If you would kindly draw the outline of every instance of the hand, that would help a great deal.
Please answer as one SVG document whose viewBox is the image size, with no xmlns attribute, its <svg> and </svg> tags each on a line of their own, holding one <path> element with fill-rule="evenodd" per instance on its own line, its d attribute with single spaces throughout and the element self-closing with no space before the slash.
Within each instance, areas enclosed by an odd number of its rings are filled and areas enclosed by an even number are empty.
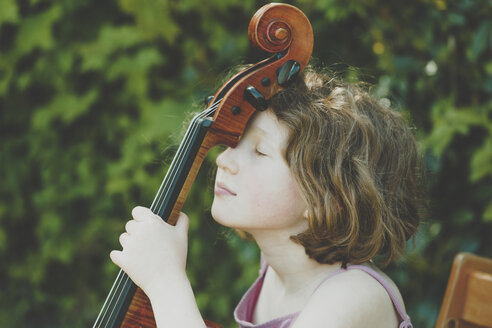
<svg viewBox="0 0 492 328">
<path fill-rule="evenodd" d="M 135 207 L 132 212 L 133 220 L 128 221 L 126 225 L 126 232 L 120 235 L 120 243 L 123 247 L 122 251 L 114 250 L 110 253 L 111 260 L 128 274 L 131 279 L 148 295 L 153 287 L 161 289 L 163 285 L 172 284 L 175 279 L 182 279 L 187 276 L 185 272 L 188 240 L 187 235 L 189 219 L 185 214 L 181 213 L 175 226 L 170 225 L 148 208 L 140 207 Z"/>
</svg>

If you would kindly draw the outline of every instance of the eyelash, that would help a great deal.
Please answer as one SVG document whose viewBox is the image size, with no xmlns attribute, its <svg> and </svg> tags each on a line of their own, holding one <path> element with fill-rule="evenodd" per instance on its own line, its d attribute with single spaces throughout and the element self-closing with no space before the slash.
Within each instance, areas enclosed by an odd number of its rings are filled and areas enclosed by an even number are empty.
<svg viewBox="0 0 492 328">
<path fill-rule="evenodd" d="M 261 152 L 256 148 L 255 151 L 257 155 L 262 156 L 268 156 L 266 154 Z"/>
</svg>

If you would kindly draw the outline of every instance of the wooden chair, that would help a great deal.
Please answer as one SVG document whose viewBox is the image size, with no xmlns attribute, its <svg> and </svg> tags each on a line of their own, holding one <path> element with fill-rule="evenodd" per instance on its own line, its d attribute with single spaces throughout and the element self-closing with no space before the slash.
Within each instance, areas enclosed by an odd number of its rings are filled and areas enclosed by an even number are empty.
<svg viewBox="0 0 492 328">
<path fill-rule="evenodd" d="M 460 253 L 455 257 L 443 301 L 437 323 L 436 328 L 477 328 L 492 327 L 492 259 L 481 257 L 467 253 Z"/>
</svg>

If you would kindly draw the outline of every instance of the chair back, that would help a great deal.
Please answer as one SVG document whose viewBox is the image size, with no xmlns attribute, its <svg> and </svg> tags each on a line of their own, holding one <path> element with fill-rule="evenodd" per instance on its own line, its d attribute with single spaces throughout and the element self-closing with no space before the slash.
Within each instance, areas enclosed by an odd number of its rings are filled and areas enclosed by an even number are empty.
<svg viewBox="0 0 492 328">
<path fill-rule="evenodd" d="M 443 301 L 437 323 L 436 328 L 477 328 L 492 327 L 492 259 L 485 258 L 468 253 L 460 253 L 455 257 Z"/>
</svg>

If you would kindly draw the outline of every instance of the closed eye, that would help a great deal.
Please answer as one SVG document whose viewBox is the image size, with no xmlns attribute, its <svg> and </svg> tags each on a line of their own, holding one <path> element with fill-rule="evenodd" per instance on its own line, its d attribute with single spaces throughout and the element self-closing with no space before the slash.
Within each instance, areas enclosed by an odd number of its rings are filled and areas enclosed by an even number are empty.
<svg viewBox="0 0 492 328">
<path fill-rule="evenodd" d="M 257 149 L 259 148 L 256 148 L 255 150 L 255 151 L 257 155 L 262 156 L 266 156 L 268 155 L 264 153 Z"/>
</svg>

